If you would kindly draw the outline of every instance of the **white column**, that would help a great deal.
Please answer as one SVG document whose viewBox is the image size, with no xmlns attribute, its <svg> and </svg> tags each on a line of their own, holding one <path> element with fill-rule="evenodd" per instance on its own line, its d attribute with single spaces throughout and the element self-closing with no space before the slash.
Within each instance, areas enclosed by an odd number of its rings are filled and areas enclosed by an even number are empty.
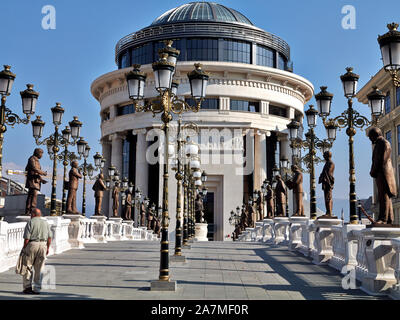
<svg viewBox="0 0 400 320">
<path fill-rule="evenodd" d="M 266 168 L 267 164 L 266 149 L 266 134 L 264 133 L 259 133 L 255 135 L 255 159 L 254 182 L 254 188 L 258 190 L 260 190 L 263 182 L 266 178 Z"/>
<path fill-rule="evenodd" d="M 121 174 L 122 170 L 122 160 L 123 142 L 124 136 L 119 133 L 114 133 L 116 134 L 112 134 L 112 138 L 111 157 L 111 164 L 115 167 L 117 171 Z M 112 192 L 109 192 L 109 216 L 112 216 Z"/>
<path fill-rule="evenodd" d="M 260 113 L 263 115 L 268 115 L 269 113 L 269 102 L 267 101 L 260 101 Z"/>
<path fill-rule="evenodd" d="M 139 187 L 143 195 L 148 195 L 148 163 L 146 159 L 146 151 L 147 147 L 146 136 L 146 132 L 141 132 L 137 134 L 136 155 L 136 170 L 135 183 L 135 187 Z"/>
<path fill-rule="evenodd" d="M 219 110 L 223 111 L 230 110 L 230 98 L 228 97 L 220 97 L 219 100 Z"/>
<path fill-rule="evenodd" d="M 102 139 L 102 154 L 106 161 L 103 170 L 103 174 L 105 178 L 108 176 L 108 169 L 111 165 L 111 143 L 108 139 L 108 137 L 106 137 Z M 102 214 L 106 216 L 109 216 L 109 211 L 110 205 L 109 207 L 110 197 L 110 192 L 106 190 L 103 198 L 102 205 L 101 211 L 102 209 Z"/>
</svg>

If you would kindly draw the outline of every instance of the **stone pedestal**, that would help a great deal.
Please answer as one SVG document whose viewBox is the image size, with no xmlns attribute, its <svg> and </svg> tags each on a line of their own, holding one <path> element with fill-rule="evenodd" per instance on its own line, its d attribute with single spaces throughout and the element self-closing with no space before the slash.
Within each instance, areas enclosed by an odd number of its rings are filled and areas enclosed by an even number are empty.
<svg viewBox="0 0 400 320">
<path fill-rule="evenodd" d="M 289 219 L 288 217 L 276 217 L 273 219 L 274 223 L 274 227 L 273 225 L 274 231 L 274 235 L 275 235 L 274 239 L 274 243 L 277 244 L 286 244 L 288 240 Z"/>
<path fill-rule="evenodd" d="M 263 239 L 263 223 L 261 220 L 260 222 L 256 222 L 255 233 L 255 241 L 262 241 Z"/>
<path fill-rule="evenodd" d="M 153 291 L 176 291 L 176 281 L 170 281 L 172 280 L 167 281 L 159 280 L 155 280 L 151 282 L 151 286 L 150 290 Z"/>
<path fill-rule="evenodd" d="M 289 218 L 290 225 L 289 226 L 289 242 L 288 246 L 291 251 L 299 250 L 301 246 L 302 242 L 302 240 L 303 228 L 307 226 L 308 224 L 309 218 L 307 217 L 303 217 L 293 216 Z"/>
<path fill-rule="evenodd" d="M 111 234 L 114 239 L 119 241 L 120 240 L 122 239 L 121 231 L 122 227 L 122 223 L 123 219 L 119 217 L 110 217 L 109 220 L 110 221 L 115 223 L 112 226 L 112 234 Z"/>
<path fill-rule="evenodd" d="M 71 220 L 58 216 L 48 216 L 44 218 L 49 222 L 52 232 L 52 238 L 50 250 L 49 254 L 58 254 L 71 249 L 71 245 L 69 241 L 69 235 L 68 231 Z"/>
<path fill-rule="evenodd" d="M 313 263 L 320 265 L 323 264 L 327 264 L 333 255 L 333 251 L 332 247 L 334 235 L 332 227 L 338 225 L 342 224 L 342 220 L 336 219 L 318 219 L 314 221 L 315 235 L 314 243 L 315 247 L 315 251 L 312 252 Z"/>
<path fill-rule="evenodd" d="M 334 253 L 334 257 L 330 260 L 330 265 L 334 267 L 342 272 L 342 274 L 347 274 L 347 272 L 356 268 L 357 264 L 358 237 L 356 237 L 353 231 L 361 230 L 365 229 L 366 225 L 360 224 L 347 224 L 342 226 L 341 231 L 342 229 L 342 236 L 341 245 L 343 245 L 343 263 L 340 258 L 334 258 L 337 256 L 342 256 L 335 252 L 337 248 L 333 248 Z"/>
<path fill-rule="evenodd" d="M 395 265 L 392 263 L 394 259 L 396 252 L 393 247 L 392 240 L 395 238 L 400 237 L 400 228 L 395 228 L 378 227 L 374 228 L 368 228 L 361 231 L 363 241 L 365 250 L 365 255 L 368 271 L 362 280 L 362 284 L 361 289 L 371 295 L 376 295 L 387 294 L 390 288 L 397 283 L 395 275 Z"/>
<path fill-rule="evenodd" d="M 123 238 L 128 240 L 132 240 L 134 239 L 133 234 L 133 227 L 134 221 L 132 220 L 124 220 L 122 224 L 124 225 L 124 227 Z"/>
<path fill-rule="evenodd" d="M 255 228 L 246 228 L 245 231 L 246 232 L 244 237 L 244 241 L 249 242 L 253 241 L 253 236 L 255 236 L 254 232 L 255 230 Z"/>
<path fill-rule="evenodd" d="M 72 248 L 84 249 L 84 245 L 81 237 L 83 232 L 83 220 L 86 218 L 79 214 L 64 214 L 63 218 L 71 220 L 69 224 L 68 229 L 69 242 Z"/>
<path fill-rule="evenodd" d="M 170 262 L 186 262 L 186 260 L 185 256 L 181 255 L 180 256 L 176 255 L 171 255 L 170 258 Z"/>
<path fill-rule="evenodd" d="M 390 290 L 390 296 L 391 298 L 396 300 L 400 300 L 400 238 L 396 238 L 391 240 L 394 251 L 395 249 L 395 254 L 393 266 L 395 270 L 394 275 L 396 279 L 396 283 Z"/>
<path fill-rule="evenodd" d="M 270 242 L 272 241 L 274 236 L 273 229 L 273 219 L 264 219 L 263 222 L 263 237 L 262 241 L 265 242 Z"/>
<path fill-rule="evenodd" d="M 208 224 L 206 223 L 196 223 L 195 226 L 195 236 L 194 241 L 208 241 L 207 235 L 208 233 Z"/>
<path fill-rule="evenodd" d="M 94 225 L 94 239 L 95 239 L 100 243 L 107 243 L 106 238 L 106 225 L 105 220 L 106 222 L 107 218 L 106 216 L 98 215 L 94 215 L 89 218 L 96 220 L 95 224 Z"/>
</svg>

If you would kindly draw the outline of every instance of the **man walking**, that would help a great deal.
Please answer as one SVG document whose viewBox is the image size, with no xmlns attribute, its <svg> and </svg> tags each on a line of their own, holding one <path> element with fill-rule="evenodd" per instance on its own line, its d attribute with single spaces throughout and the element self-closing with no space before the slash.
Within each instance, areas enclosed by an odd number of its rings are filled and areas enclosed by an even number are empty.
<svg viewBox="0 0 400 320">
<path fill-rule="evenodd" d="M 25 252 L 24 266 L 26 267 L 26 271 L 23 275 L 23 294 L 39 294 L 41 289 L 41 271 L 44 266 L 46 256 L 48 255 L 52 237 L 52 233 L 49 225 L 46 220 L 41 218 L 41 211 L 37 208 L 33 208 L 31 212 L 31 220 L 26 224 L 24 232 L 24 246 L 23 248 Z M 35 291 L 32 286 L 32 277 L 34 273 L 33 282 Z"/>
</svg>

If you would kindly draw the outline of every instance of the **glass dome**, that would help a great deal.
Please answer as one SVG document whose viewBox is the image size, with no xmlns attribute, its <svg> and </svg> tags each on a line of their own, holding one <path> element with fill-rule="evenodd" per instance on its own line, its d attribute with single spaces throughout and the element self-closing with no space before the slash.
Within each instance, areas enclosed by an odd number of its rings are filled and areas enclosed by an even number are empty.
<svg viewBox="0 0 400 320">
<path fill-rule="evenodd" d="M 171 23 L 193 21 L 200 21 L 238 23 L 245 24 L 254 26 L 252 22 L 242 14 L 235 10 L 213 2 L 191 2 L 170 10 L 166 12 L 153 21 L 151 26 Z"/>
</svg>

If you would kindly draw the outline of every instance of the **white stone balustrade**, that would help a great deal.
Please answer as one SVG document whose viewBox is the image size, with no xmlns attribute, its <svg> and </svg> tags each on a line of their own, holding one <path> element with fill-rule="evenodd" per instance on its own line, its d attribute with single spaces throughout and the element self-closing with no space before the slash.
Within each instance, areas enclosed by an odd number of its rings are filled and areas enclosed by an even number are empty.
<svg viewBox="0 0 400 320">
<path fill-rule="evenodd" d="M 365 252 L 365 258 L 367 266 L 367 273 L 363 276 L 361 289 L 370 294 L 374 295 L 387 294 L 389 290 L 392 286 L 398 284 L 395 275 L 395 265 L 393 262 L 396 252 L 392 242 L 392 239 L 400 237 L 400 228 L 376 227 L 378 228 L 369 228 L 361 230 L 362 240 Z"/>
<path fill-rule="evenodd" d="M 262 241 L 268 243 L 272 241 L 274 237 L 273 226 L 273 219 L 264 219 L 263 222 L 263 237 Z"/>
<path fill-rule="evenodd" d="M 49 222 L 53 236 L 49 252 L 49 255 L 55 254 L 59 254 L 66 251 L 71 249 L 71 245 L 69 241 L 69 237 L 68 230 L 71 220 L 56 216 L 50 216 L 45 218 Z"/>
<path fill-rule="evenodd" d="M 288 242 L 289 232 L 289 226 L 290 222 L 288 217 L 276 217 L 273 219 L 274 223 L 274 235 L 275 235 L 274 239 L 274 243 L 277 244 L 285 244 L 285 246 Z"/>
<path fill-rule="evenodd" d="M 316 264 L 327 264 L 333 255 L 333 243 L 334 233 L 333 226 L 342 224 L 342 220 L 336 219 L 318 219 L 314 222 L 315 228 L 315 234 L 314 243 L 315 249 L 312 253 L 313 262 Z"/>
<path fill-rule="evenodd" d="M 5 271 L 12 267 L 16 264 L 18 257 L 23 246 L 23 235 L 26 222 L 8 223 L 0 220 L 0 272 Z"/>
<path fill-rule="evenodd" d="M 263 240 L 263 222 L 261 221 L 255 223 L 255 241 L 257 241 L 258 242 Z"/>
<path fill-rule="evenodd" d="M 303 229 L 308 226 L 309 217 L 293 216 L 289 218 L 290 225 L 289 226 L 289 242 L 288 244 L 289 250 L 293 251 L 295 250 L 299 250 L 302 245 Z"/>
<path fill-rule="evenodd" d="M 391 287 L 390 291 L 390 295 L 393 299 L 400 300 L 400 238 L 396 238 L 391 240 L 393 248 L 395 251 L 394 262 L 393 260 L 394 275 L 396 279 L 396 284 Z"/>
</svg>

